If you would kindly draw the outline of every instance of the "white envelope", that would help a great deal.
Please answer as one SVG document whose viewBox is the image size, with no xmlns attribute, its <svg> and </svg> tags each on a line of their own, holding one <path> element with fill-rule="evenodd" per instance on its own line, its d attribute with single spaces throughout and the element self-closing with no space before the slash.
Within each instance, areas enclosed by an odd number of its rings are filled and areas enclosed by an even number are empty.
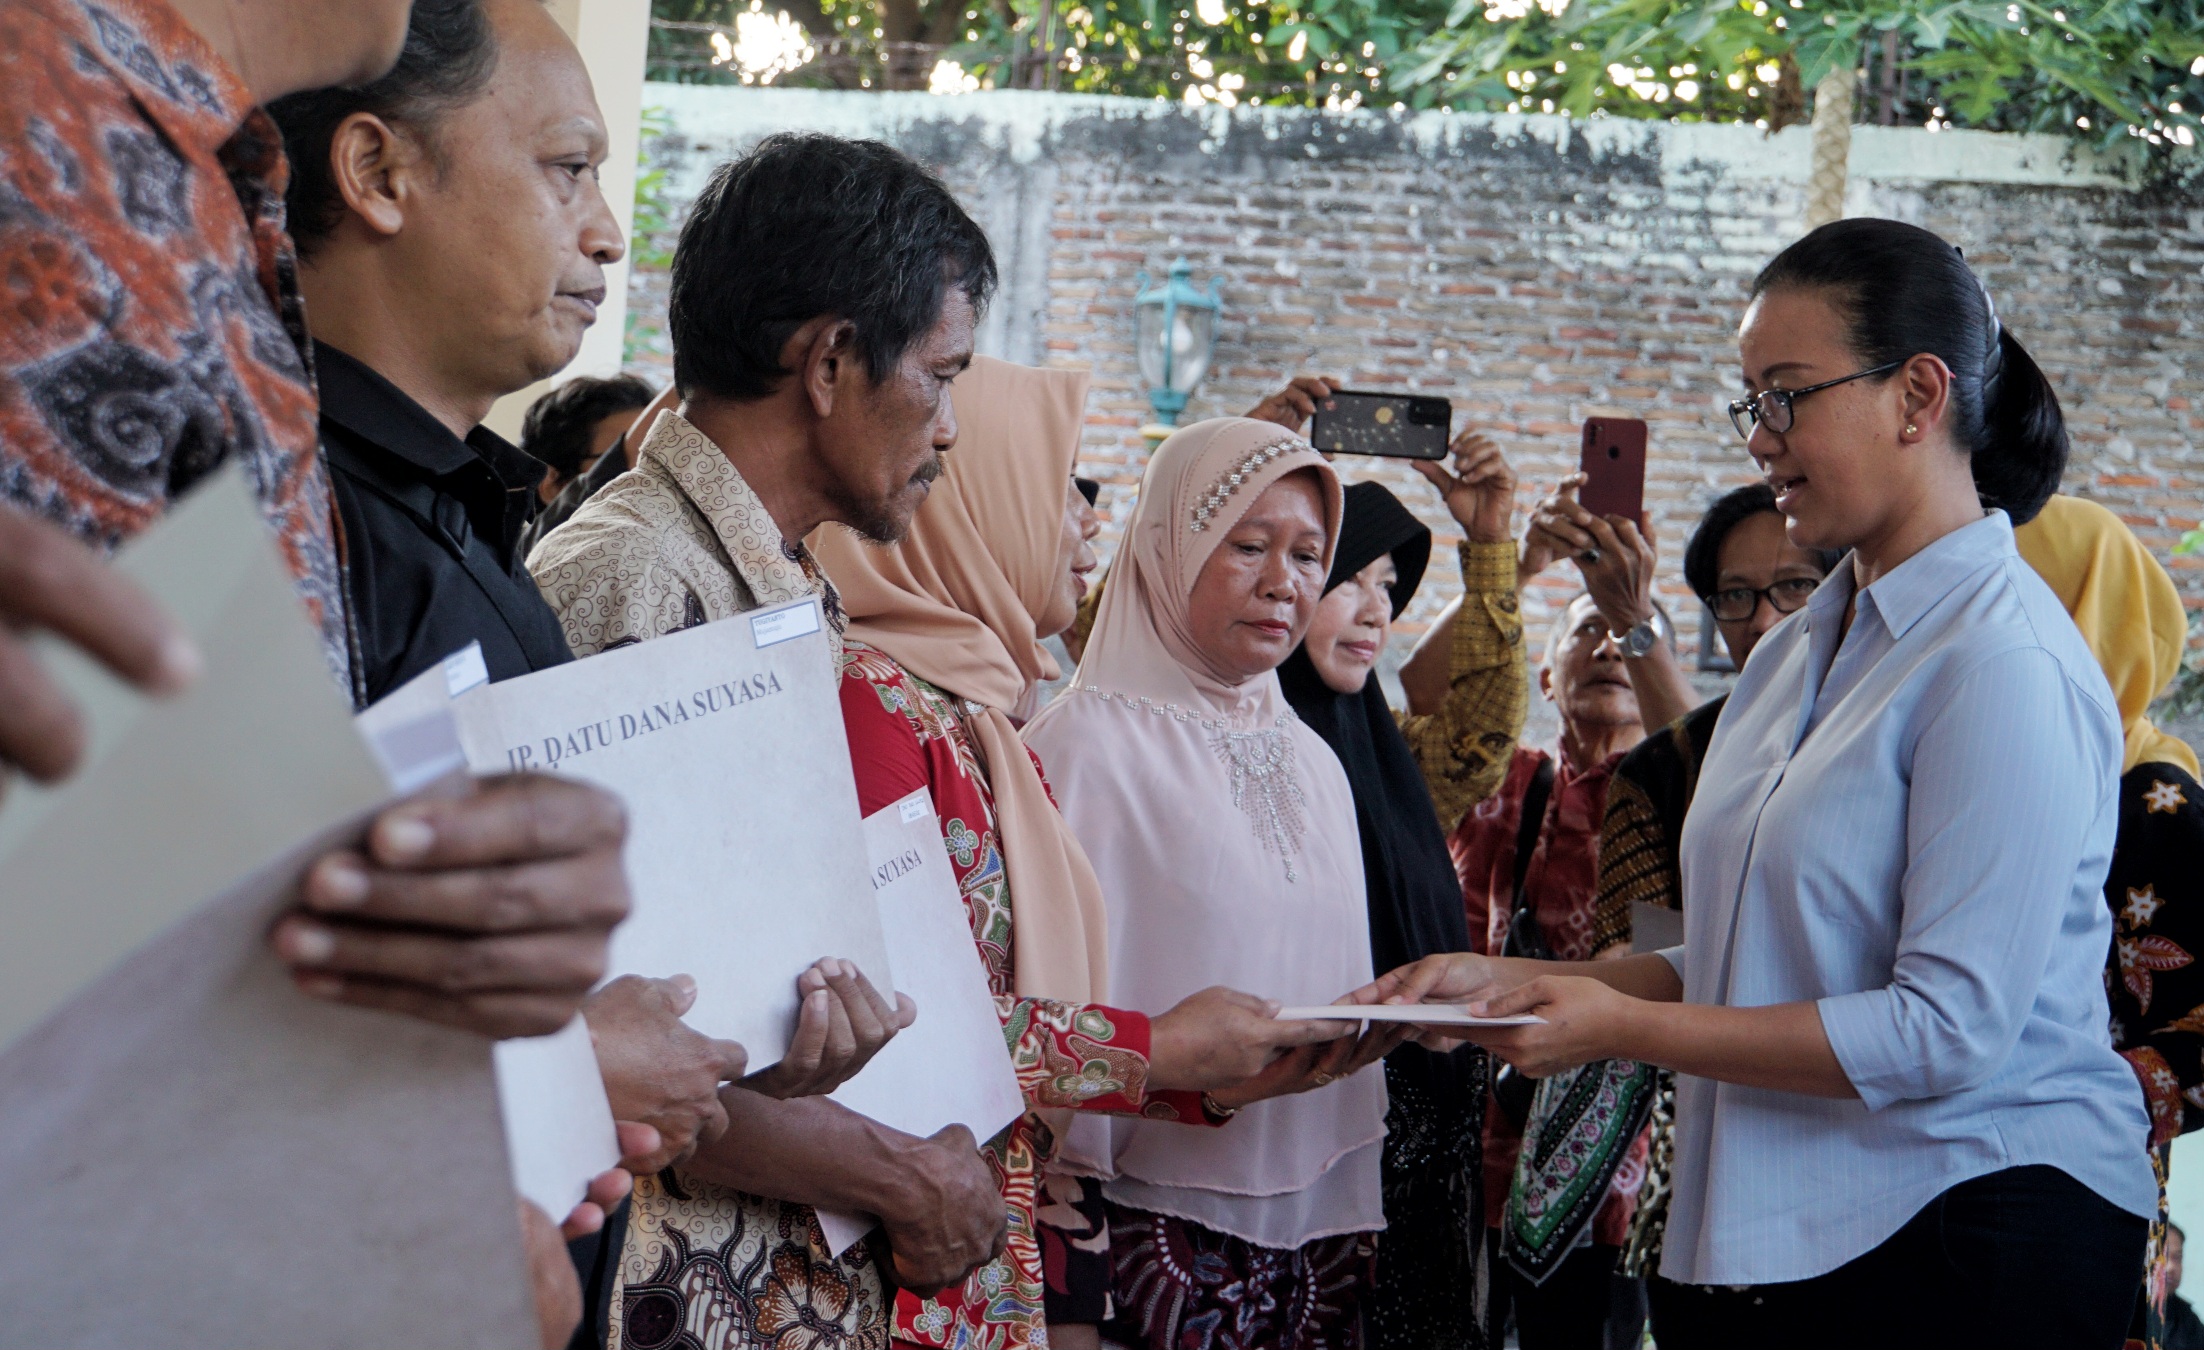
<svg viewBox="0 0 2204 1350">
<path fill-rule="evenodd" d="M 919 1012 L 914 1024 L 897 1035 L 858 1075 L 831 1096 L 837 1103 L 908 1134 L 927 1137 L 953 1124 L 963 1124 L 983 1143 L 1020 1117 L 1026 1109 L 984 965 L 974 941 L 968 914 L 947 854 L 929 792 L 922 789 L 863 820 L 874 890 L 891 955 Z M 877 1224 L 872 1216 L 822 1210 L 817 1215 L 831 1251 L 838 1255 Z"/>
<path fill-rule="evenodd" d="M 629 825 L 626 860 L 634 908 L 612 938 L 610 974 L 693 975 L 699 993 L 685 1020 L 702 1033 L 743 1043 L 754 1071 L 782 1058 L 798 1017 L 797 976 L 822 956 L 852 959 L 884 995 L 892 988 L 892 971 L 869 881 L 837 685 L 816 601 L 808 600 L 694 628 L 465 692 L 453 705 L 469 764 L 478 774 L 537 768 L 598 783 L 623 798 Z"/>
<path fill-rule="evenodd" d="M 1487 1017 L 1470 1014 L 1463 1005 L 1445 1003 L 1402 1005 L 1327 1005 L 1282 1008 L 1277 1015 L 1278 1020 L 1347 1020 L 1361 1022 L 1398 1022 L 1425 1025 L 1496 1027 L 1543 1024 L 1544 1019 L 1533 1014 L 1520 1014 L 1501 1017 Z"/>
<path fill-rule="evenodd" d="M 586 1019 L 577 1014 L 563 1029 L 548 1036 L 498 1041 L 493 1048 L 498 1094 L 513 1183 L 516 1191 L 559 1222 L 584 1199 L 590 1180 L 620 1163 L 617 1132 Z"/>
<path fill-rule="evenodd" d="M 306 859 L 350 837 L 387 793 L 381 772 L 361 742 L 239 469 L 205 482 L 116 562 L 194 635 L 207 662 L 202 680 L 178 699 L 146 701 L 72 652 L 48 651 L 49 665 L 87 711 L 93 752 L 78 776 L 52 792 L 14 784 L 0 812 L 0 1043 L 0 1186 L 9 1215 L 0 1232 L 0 1346 L 532 1347 L 538 1343 L 485 1040 L 412 1019 L 332 1005 L 299 995 L 264 940 Z"/>
</svg>

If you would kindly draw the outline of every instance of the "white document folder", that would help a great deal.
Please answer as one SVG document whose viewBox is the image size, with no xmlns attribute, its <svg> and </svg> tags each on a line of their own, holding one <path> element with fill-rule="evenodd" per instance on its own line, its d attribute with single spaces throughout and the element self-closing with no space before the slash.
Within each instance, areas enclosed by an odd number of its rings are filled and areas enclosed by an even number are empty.
<svg viewBox="0 0 2204 1350">
<path fill-rule="evenodd" d="M 1025 1105 L 987 975 L 974 941 L 969 917 L 949 860 L 929 793 L 923 788 L 867 817 L 863 824 L 874 889 L 892 957 L 919 1012 L 914 1024 L 897 1035 L 858 1075 L 831 1096 L 841 1105 L 906 1133 L 923 1137 L 961 1123 L 983 1144 L 1024 1113 Z M 817 1214 L 830 1248 L 837 1256 L 876 1225 L 873 1217 L 823 1210 Z"/>
<path fill-rule="evenodd" d="M 629 824 L 626 861 L 634 907 L 612 938 L 611 975 L 694 976 L 699 996 L 684 1020 L 704 1034 L 743 1043 L 754 1071 L 783 1057 L 798 1017 L 797 976 L 822 956 L 852 959 L 886 997 L 893 987 L 890 963 L 868 877 L 838 690 L 816 600 L 716 622 L 472 690 L 456 699 L 455 711 L 469 764 L 478 774 L 537 768 L 598 783 L 623 798 Z"/>
<path fill-rule="evenodd" d="M 71 652 L 48 651 L 49 664 L 89 717 L 92 753 L 77 776 L 53 791 L 14 785 L 0 810 L 0 1072 L 0 1310 L 0 1346 L 534 1347 L 537 1341 L 486 1040 L 412 1019 L 303 997 L 265 946 L 269 922 L 291 901 L 300 867 L 322 849 L 352 837 L 388 790 L 358 735 L 240 471 L 230 468 L 201 486 L 117 561 L 193 634 L 207 663 L 201 680 L 178 699 L 146 701 Z"/>
</svg>

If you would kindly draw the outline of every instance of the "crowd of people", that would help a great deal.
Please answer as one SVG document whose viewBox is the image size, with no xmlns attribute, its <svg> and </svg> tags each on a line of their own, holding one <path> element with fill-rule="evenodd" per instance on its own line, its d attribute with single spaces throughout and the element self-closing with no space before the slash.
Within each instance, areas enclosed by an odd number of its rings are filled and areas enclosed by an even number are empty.
<svg viewBox="0 0 2204 1350">
<path fill-rule="evenodd" d="M 1860 218 L 1818 228 L 1767 263 L 1740 317 L 1739 485 L 1712 501 L 1681 555 L 1738 678 L 1702 704 L 1652 586 L 1659 550 L 1644 522 L 1590 513 L 1564 479 L 1517 521 L 1518 480 L 1497 442 L 1471 428 L 1422 473 L 1455 529 L 1460 592 L 1401 669 L 1397 710 L 1376 670 L 1439 542 L 1407 503 L 1314 451 L 1297 433 L 1337 381 L 1297 374 L 1249 413 L 1183 426 L 1155 449 L 1106 572 L 1092 485 L 1076 478 L 1089 375 L 974 355 L 997 263 L 949 184 L 884 144 L 776 135 L 718 168 L 681 227 L 669 288 L 674 384 L 574 379 L 534 405 L 517 448 L 482 425 L 492 405 L 571 361 L 624 245 L 596 181 L 607 138 L 581 57 L 539 0 L 17 0 L 0 11 L 0 617 L 0 767 L 56 781 L 83 755 L 84 727 L 24 641 L 49 630 L 155 694 L 188 685 L 200 663 L 184 631 L 102 561 L 226 462 L 243 464 L 343 697 L 362 709 L 470 643 L 498 681 L 794 600 L 821 604 L 861 809 L 930 793 L 1027 1110 L 995 1137 L 907 1135 L 828 1099 L 923 1009 L 832 957 L 805 971 L 791 1049 L 767 1069 L 681 1021 L 712 969 L 605 978 L 608 937 L 628 912 L 622 803 L 574 779 L 520 773 L 401 801 L 307 868 L 270 940 L 301 994 L 512 1039 L 587 1019 L 625 1157 L 570 1215 L 519 1205 L 543 1345 L 851 1350 L 1445 1350 L 1691 1347 L 2193 1344 L 2163 1198 L 2168 1144 L 2204 1114 L 2204 795 L 2195 752 L 2148 720 L 2187 628 L 2171 578 L 2111 511 L 2059 492 L 2068 444 L 2056 394 L 1954 245 L 1914 226 Z M 1458 1003 L 1508 1025 L 1277 1016 L 1286 1006 Z M 1523 585 L 1564 568 L 1583 586 L 1545 634 L 1524 633 Z M 817 1208 L 876 1214 L 878 1230 L 837 1256 Z M 1533 643 L 1559 741 L 1527 743 Z"/>
</svg>

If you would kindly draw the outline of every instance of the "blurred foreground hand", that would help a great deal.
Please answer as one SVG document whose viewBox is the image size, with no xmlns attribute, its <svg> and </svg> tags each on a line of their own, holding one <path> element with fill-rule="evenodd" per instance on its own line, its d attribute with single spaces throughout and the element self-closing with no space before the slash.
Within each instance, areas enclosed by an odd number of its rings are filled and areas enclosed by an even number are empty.
<svg viewBox="0 0 2204 1350">
<path fill-rule="evenodd" d="M 140 589 L 84 545 L 55 526 L 0 503 L 0 788 L 9 770 L 19 768 L 41 782 L 57 781 L 75 769 L 84 751 L 85 731 L 79 713 L 57 688 L 24 639 L 30 631 L 48 631 L 81 648 L 120 677 L 149 693 L 175 693 L 191 683 L 202 667 L 199 654 L 186 635 Z"/>
<path fill-rule="evenodd" d="M 336 849 L 311 865 L 301 885 L 300 906 L 277 924 L 270 940 L 308 995 L 409 1015 L 499 1038 L 547 1035 L 568 1023 L 606 971 L 608 936 L 629 911 L 629 893 L 621 859 L 627 820 L 618 799 L 592 785 L 532 773 L 476 780 L 454 796 L 417 796 L 388 808 L 370 825 L 363 849 Z"/>
</svg>

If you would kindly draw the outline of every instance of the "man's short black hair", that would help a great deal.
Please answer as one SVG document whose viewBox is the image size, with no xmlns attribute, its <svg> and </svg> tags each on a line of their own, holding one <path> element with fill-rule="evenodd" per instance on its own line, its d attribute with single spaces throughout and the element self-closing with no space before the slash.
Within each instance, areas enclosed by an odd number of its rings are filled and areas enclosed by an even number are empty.
<svg viewBox="0 0 2204 1350">
<path fill-rule="evenodd" d="M 788 372 L 780 363 L 781 350 L 802 324 L 830 314 L 854 324 L 854 342 L 874 383 L 884 380 L 910 347 L 939 321 L 946 286 L 959 286 L 978 312 L 997 284 L 996 265 L 987 237 L 935 175 L 887 144 L 811 133 L 775 134 L 715 172 L 681 229 L 671 275 L 668 311 L 677 386 L 684 392 L 744 401 L 764 398 Z"/>
<path fill-rule="evenodd" d="M 549 466 L 563 481 L 579 475 L 590 452 L 596 427 L 607 417 L 623 411 L 640 411 L 656 396 L 645 382 L 631 374 L 605 378 L 583 376 L 571 379 L 534 401 L 523 418 L 519 449 Z"/>
<path fill-rule="evenodd" d="M 291 169 L 287 200 L 290 232 L 303 256 L 310 256 L 338 226 L 346 208 L 329 167 L 334 132 L 347 117 L 364 112 L 423 137 L 433 155 L 432 126 L 438 117 L 479 97 L 487 88 L 499 57 L 494 32 L 480 0 L 414 0 L 402 54 L 394 68 L 381 78 L 359 87 L 318 89 L 288 96 L 268 107 L 281 132 Z"/>
</svg>

